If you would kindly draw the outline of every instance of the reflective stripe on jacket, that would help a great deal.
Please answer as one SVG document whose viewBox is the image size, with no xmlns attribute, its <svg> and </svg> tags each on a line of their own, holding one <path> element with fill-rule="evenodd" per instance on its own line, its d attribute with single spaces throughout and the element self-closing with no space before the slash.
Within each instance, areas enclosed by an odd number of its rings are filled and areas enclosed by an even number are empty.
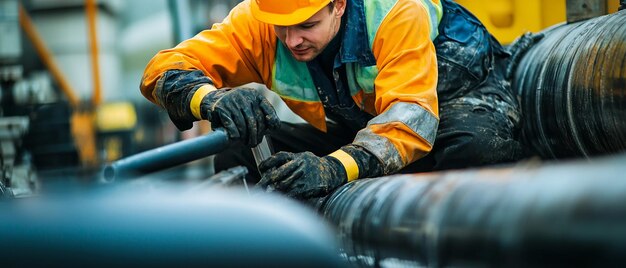
<svg viewBox="0 0 626 268">
<path fill-rule="evenodd" d="M 438 124 L 437 86 L 437 67 L 435 50 L 432 41 L 437 35 L 438 24 L 443 12 L 439 0 L 348 0 L 347 24 L 340 51 L 341 64 L 346 64 L 347 79 L 353 100 L 363 110 L 375 116 L 357 135 L 354 142 L 379 158 L 384 165 L 385 174 L 392 173 L 426 155 L 432 148 Z M 250 13 L 250 4 L 248 0 L 236 6 L 224 21 L 173 48 L 159 52 L 148 65 L 142 79 L 141 90 L 145 97 L 160 105 L 158 95 L 163 93 L 157 82 L 166 70 L 200 70 L 209 77 L 217 88 L 239 86 L 252 82 L 262 83 L 278 94 L 293 111 L 318 129 L 325 131 L 326 127 L 324 109 L 305 63 L 296 61 L 278 40 L 272 26 L 255 20 Z"/>
</svg>

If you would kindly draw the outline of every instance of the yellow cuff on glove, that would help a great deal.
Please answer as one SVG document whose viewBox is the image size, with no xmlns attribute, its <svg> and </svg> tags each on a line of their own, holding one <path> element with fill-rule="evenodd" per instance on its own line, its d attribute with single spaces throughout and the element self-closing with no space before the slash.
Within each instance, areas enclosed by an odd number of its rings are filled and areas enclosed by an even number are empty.
<svg viewBox="0 0 626 268">
<path fill-rule="evenodd" d="M 200 120 L 204 119 L 202 118 L 200 106 L 203 99 L 206 95 L 212 91 L 217 90 L 214 86 L 210 84 L 206 84 L 197 89 L 193 96 L 192 97 L 190 104 L 190 109 L 194 117 L 199 120 Z"/>
<path fill-rule="evenodd" d="M 347 181 L 350 182 L 357 179 L 359 176 L 359 169 L 357 163 L 353 157 L 349 154 L 345 152 L 342 150 L 338 150 L 328 155 L 330 156 L 334 158 L 335 158 L 341 162 L 347 174 Z"/>
</svg>

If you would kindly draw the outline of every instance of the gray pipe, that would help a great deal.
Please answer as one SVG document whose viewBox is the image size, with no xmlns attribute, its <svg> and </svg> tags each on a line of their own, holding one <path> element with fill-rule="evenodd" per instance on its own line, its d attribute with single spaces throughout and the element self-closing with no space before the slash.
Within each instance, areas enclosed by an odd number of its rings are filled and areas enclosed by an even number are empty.
<svg viewBox="0 0 626 268">
<path fill-rule="evenodd" d="M 209 156 L 223 151 L 229 144 L 227 133 L 222 129 L 216 129 L 208 134 L 198 137 L 178 142 L 130 156 L 114 162 L 106 166 L 103 171 L 102 176 L 103 180 L 107 182 L 111 182 L 118 179 L 125 179 L 146 174 L 176 166 Z"/>
<path fill-rule="evenodd" d="M 536 154 L 545 158 L 559 158 L 588 157 L 626 151 L 626 11 L 621 11 L 616 13 L 588 20 L 583 22 L 558 26 L 545 32 L 545 37 L 526 54 L 520 63 L 512 85 L 520 96 L 523 116 L 523 137 L 526 144 Z"/>
<path fill-rule="evenodd" d="M 250 196 L 244 192 L 220 188 L 186 191 L 178 183 L 163 189 L 148 187 L 139 189 L 118 184 L 105 190 L 21 199 L 0 202 L 0 262 L 2 267 L 339 267 L 346 267 L 337 254 L 337 244 L 331 230 L 316 214 L 292 201 L 277 196 L 261 195 Z"/>
<path fill-rule="evenodd" d="M 626 154 L 618 157 L 590 162 L 576 162 L 565 164 L 539 166 L 530 164 L 506 168 L 391 176 L 382 178 L 359 180 L 339 188 L 320 206 L 320 212 L 336 226 L 343 250 L 350 261 L 360 266 L 388 266 L 397 265 L 425 267 L 619 267 L 626 265 L 626 167 Z"/>
</svg>

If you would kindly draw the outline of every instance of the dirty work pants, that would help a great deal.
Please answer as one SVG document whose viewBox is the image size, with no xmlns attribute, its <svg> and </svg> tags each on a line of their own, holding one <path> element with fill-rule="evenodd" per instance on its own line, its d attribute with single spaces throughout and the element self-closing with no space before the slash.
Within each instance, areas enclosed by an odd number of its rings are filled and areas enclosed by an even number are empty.
<svg viewBox="0 0 626 268">
<path fill-rule="evenodd" d="M 509 55 L 476 18 L 463 8 L 448 0 L 443 0 L 444 14 L 439 29 L 439 36 L 434 41 L 437 53 L 439 75 L 438 88 L 440 122 L 434 146 L 430 154 L 405 168 L 401 172 L 419 172 L 463 168 L 515 161 L 521 159 L 524 155 L 518 139 L 520 112 L 518 103 L 505 76 L 505 70 L 509 62 Z M 356 132 L 332 123 L 328 123 L 328 132 L 324 133 L 306 124 L 297 124 L 283 123 L 281 129 L 270 134 L 275 151 L 284 151 L 297 152 L 310 151 L 319 156 L 326 155 L 353 141 Z M 250 180 L 257 181 L 259 177 L 250 149 L 239 145 L 233 145 L 229 150 L 216 156 L 215 163 L 216 171 L 238 165 L 248 166 Z"/>
</svg>

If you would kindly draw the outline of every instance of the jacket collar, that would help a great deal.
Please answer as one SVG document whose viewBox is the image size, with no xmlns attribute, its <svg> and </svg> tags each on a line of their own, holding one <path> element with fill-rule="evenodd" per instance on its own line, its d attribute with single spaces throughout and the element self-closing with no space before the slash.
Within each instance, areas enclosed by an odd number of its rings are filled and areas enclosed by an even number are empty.
<svg viewBox="0 0 626 268">
<path fill-rule="evenodd" d="M 363 0 L 347 0 L 346 15 L 345 13 L 346 25 L 345 30 L 340 51 L 340 63 L 348 63 L 357 62 L 362 66 L 371 66 L 376 64 L 376 60 L 372 52 L 369 44 Z M 335 63 L 336 67 L 338 64 L 336 61 Z"/>
</svg>

